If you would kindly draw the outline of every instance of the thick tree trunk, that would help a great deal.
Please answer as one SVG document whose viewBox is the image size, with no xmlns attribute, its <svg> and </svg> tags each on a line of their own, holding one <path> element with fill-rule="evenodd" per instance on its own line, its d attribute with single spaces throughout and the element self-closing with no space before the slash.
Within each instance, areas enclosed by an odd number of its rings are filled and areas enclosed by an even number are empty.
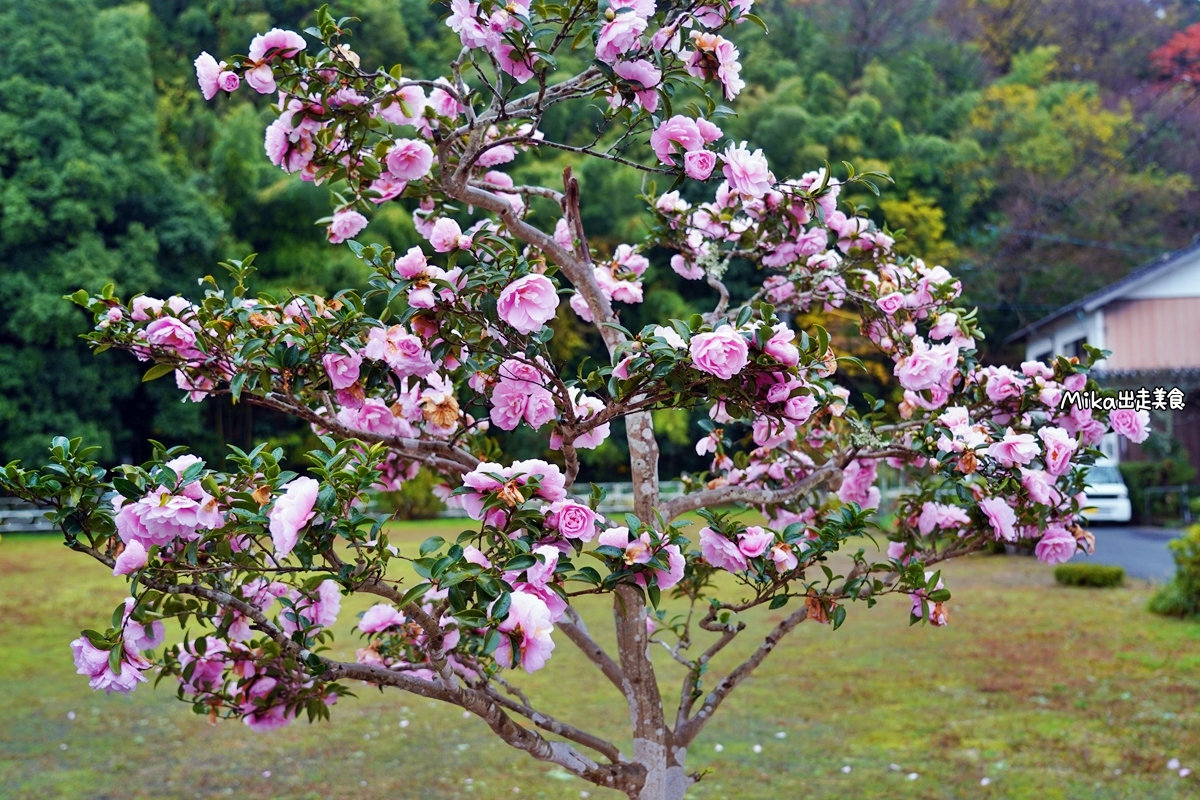
<svg viewBox="0 0 1200 800">
<path fill-rule="evenodd" d="M 630 800 L 682 800 L 687 790 L 694 782 L 687 774 L 685 770 L 686 748 L 675 748 L 668 743 L 663 749 L 652 752 L 652 748 L 644 748 L 640 752 L 635 750 L 635 759 L 647 768 L 647 779 L 640 789 L 629 793 Z"/>
</svg>

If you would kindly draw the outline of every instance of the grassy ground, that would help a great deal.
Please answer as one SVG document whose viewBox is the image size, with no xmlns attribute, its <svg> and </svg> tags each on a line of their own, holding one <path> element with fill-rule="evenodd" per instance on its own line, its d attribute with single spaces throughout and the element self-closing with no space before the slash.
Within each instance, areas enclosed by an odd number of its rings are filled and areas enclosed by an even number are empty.
<svg viewBox="0 0 1200 800">
<path fill-rule="evenodd" d="M 946 571 L 953 594 L 950 628 L 908 627 L 906 603 L 896 598 L 871 610 L 856 606 L 839 632 L 805 622 L 719 714 L 692 749 L 688 765 L 707 774 L 688 797 L 707 798 L 1182 798 L 1200 795 L 1200 777 L 1181 778 L 1165 767 L 1171 757 L 1200 769 L 1200 624 L 1151 617 L 1144 609 L 1150 588 L 1140 582 L 1117 590 L 1064 589 L 1053 584 L 1051 570 L 1023 557 L 978 557 L 952 564 Z M 208 724 L 174 699 L 171 686 L 142 687 L 131 697 L 95 695 L 73 670 L 67 642 L 83 627 L 102 627 L 123 595 L 121 582 L 49 537 L 9 536 L 0 545 L 0 695 L 5 701 L 0 729 L 0 798 L 411 798 L 616 797 L 497 743 L 480 721 L 417 698 L 356 687 L 359 697 L 338 704 L 332 722 L 257 735 L 237 723 Z M 615 693 L 560 635 L 550 666 L 524 683 L 547 710 L 621 740 L 623 708 Z M 414 523 L 397 532 L 407 542 L 460 529 L 455 522 Z M 608 610 L 598 602 L 582 608 L 594 631 L 602 628 Z M 338 630 L 344 634 L 366 602 L 346 601 Z M 673 698 L 680 678 L 664 663 L 663 693 Z M 343 634 L 340 654 L 351 654 L 356 639 Z M 755 633 L 782 612 L 760 613 Z"/>
</svg>

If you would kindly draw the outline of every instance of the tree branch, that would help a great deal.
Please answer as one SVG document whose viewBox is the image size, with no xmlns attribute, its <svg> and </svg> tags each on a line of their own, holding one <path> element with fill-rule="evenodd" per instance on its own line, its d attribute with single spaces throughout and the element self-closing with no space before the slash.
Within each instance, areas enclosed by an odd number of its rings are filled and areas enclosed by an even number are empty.
<svg viewBox="0 0 1200 800">
<path fill-rule="evenodd" d="M 735 688 L 759 666 L 778 644 L 780 640 L 807 618 L 808 610 L 806 606 L 799 609 L 777 624 L 751 656 L 725 677 L 705 699 L 703 705 L 682 727 L 676 729 L 675 738 L 678 745 L 686 747 L 694 739 L 722 702 Z"/>
<path fill-rule="evenodd" d="M 484 690 L 490 698 L 502 707 L 529 719 L 539 728 L 558 735 L 598 752 L 615 764 L 627 762 L 615 745 L 599 737 L 593 735 L 536 710 L 530 705 L 519 703 L 501 694 L 488 685 Z"/>
<path fill-rule="evenodd" d="M 621 668 L 590 635 L 583 621 L 573 607 L 568 606 L 566 615 L 571 621 L 560 620 L 556 625 L 602 672 L 609 681 L 624 695 L 626 687 L 626 680 Z"/>
<path fill-rule="evenodd" d="M 841 472 L 845 465 L 831 459 L 804 479 L 791 486 L 778 489 L 769 489 L 730 485 L 700 491 L 674 498 L 662 504 L 661 508 L 664 520 L 668 523 L 683 514 L 697 509 L 735 502 L 742 502 L 760 505 L 776 504 L 795 499 L 814 490 Z"/>
</svg>

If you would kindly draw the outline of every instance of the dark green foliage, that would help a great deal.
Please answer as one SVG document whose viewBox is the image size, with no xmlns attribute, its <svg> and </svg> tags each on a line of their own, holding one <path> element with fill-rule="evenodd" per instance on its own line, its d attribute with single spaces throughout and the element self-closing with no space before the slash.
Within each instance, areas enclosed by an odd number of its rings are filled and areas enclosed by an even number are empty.
<svg viewBox="0 0 1200 800">
<path fill-rule="evenodd" d="M 1173 579 L 1159 590 L 1150 601 L 1149 610 L 1155 613 L 1169 616 L 1194 617 L 1200 614 L 1200 526 L 1191 526 L 1182 537 L 1173 540 L 1169 545 L 1176 563 L 1176 573 Z"/>
<path fill-rule="evenodd" d="M 1057 582 L 1066 586 L 1104 588 L 1119 586 L 1123 583 L 1125 575 L 1124 571 L 1120 566 L 1080 563 L 1068 563 L 1057 566 L 1054 572 L 1054 577 Z"/>
<path fill-rule="evenodd" d="M 0 15 L 0 233 L 0 459 L 41 456 L 51 433 L 83 434 L 103 447 L 106 460 L 129 456 L 134 438 L 143 438 L 154 425 L 155 392 L 146 392 L 139 383 L 139 371 L 132 359 L 110 358 L 96 363 L 76 337 L 90 327 L 83 314 L 60 297 L 77 289 L 115 282 L 121 290 L 181 291 L 212 262 L 222 225 L 204 196 L 165 163 L 158 143 L 152 75 L 145 35 L 152 20 L 142 5 L 98 10 L 92 0 L 50 0 L 34 4 L 3 4 Z M 149 415 L 129 413 L 150 406 Z M 185 413 L 184 428 L 196 417 Z"/>
<path fill-rule="evenodd" d="M 439 483 L 430 472 L 422 468 L 416 477 L 403 483 L 398 491 L 380 493 L 378 504 L 381 510 L 392 512 L 395 519 L 405 520 L 434 519 L 445 509 L 444 503 L 432 494 L 432 489 Z"/>
<path fill-rule="evenodd" d="M 196 89 L 192 61 L 202 49 L 219 58 L 245 51 L 254 34 L 276 26 L 299 30 L 312 23 L 313 0 L 151 0 L 53 0 L 31 3 L 1 2 L 0 141 L 0 458 L 33 457 L 55 432 L 103 443 L 102 460 L 141 459 L 144 438 L 191 442 L 207 457 L 264 435 L 291 448 L 308 434 L 286 421 L 216 403 L 183 406 L 169 379 L 140 385 L 138 364 L 120 355 L 93 359 L 75 340 L 86 324 L 60 295 L 114 281 L 119 292 L 189 293 L 218 260 L 259 252 L 259 289 L 325 292 L 364 283 L 361 265 L 345 248 L 330 247 L 313 221 L 330 212 L 329 192 L 274 169 L 262 153 L 269 98 L 244 90 L 206 103 Z M 1177 8 L 1165 22 L 1138 3 L 1118 13 L 1103 38 L 1078 26 L 1068 4 L 1047 4 L 1016 34 L 985 3 L 871 2 L 861 14 L 834 0 L 795 3 L 767 0 L 755 6 L 772 32 L 748 24 L 735 31 L 748 86 L 733 105 L 739 116 L 717 119 L 729 137 L 764 149 L 781 179 L 847 159 L 860 169 L 884 169 L 896 180 L 879 198 L 862 191 L 845 198 L 906 232 L 897 249 L 944 263 L 963 277 L 966 304 L 980 303 L 991 349 L 1016 325 L 1121 273 L 1144 256 L 1119 247 L 1179 246 L 1196 226 L 1167 224 L 1188 183 L 1182 171 L 1200 176 L 1186 117 L 1168 125 L 1130 159 L 1117 160 L 1123 146 L 1156 121 L 1157 106 L 1126 109 L 1112 99 L 1130 75 L 1148 76 L 1147 53 L 1198 13 Z M 441 19 L 446 7 L 421 0 L 338 0 L 330 11 L 360 17 L 351 43 L 366 65 L 401 65 L 406 76 L 435 77 L 458 51 L 458 42 Z M 635 195 L 651 181 L 630 169 L 551 151 L 520 157 L 513 170 L 518 181 L 557 186 L 564 165 L 574 164 L 583 187 L 583 214 L 597 255 L 641 238 L 646 211 Z M 622 320 L 633 327 L 710 309 L 716 296 L 705 284 L 676 278 L 663 252 L 650 252 L 645 305 L 622 307 Z M 598 134 L 596 105 L 555 107 L 541 125 L 550 138 L 583 145 Z M 418 243 L 406 203 L 393 203 L 376 215 L 363 238 L 404 249 Z M 994 225 L 1117 242 L 1118 250 L 1077 247 L 997 233 Z M 597 358 L 600 342 L 564 309 L 559 338 Z M 889 398 L 889 369 L 846 370 L 843 380 Z M 663 441 L 664 472 L 700 468 L 689 445 Z M 734 263 L 725 281 L 738 294 L 761 282 L 759 271 Z M 584 469 L 603 471 L 621 456 L 617 446 L 584 455 Z M 539 201 L 533 223 L 552 229 L 558 210 Z M 583 67 L 587 52 L 560 53 L 563 71 Z M 688 184 L 682 189 L 689 202 L 703 202 L 712 189 Z M 647 147 L 625 149 L 630 158 L 653 161 Z M 689 98 L 675 97 L 673 114 L 685 112 Z"/>
<path fill-rule="evenodd" d="M 1176 441 L 1168 439 L 1160 434 L 1153 434 L 1145 449 L 1148 455 L 1158 456 L 1150 460 L 1121 462 L 1118 466 L 1127 486 L 1134 517 L 1143 523 L 1150 523 L 1153 519 L 1146 519 L 1145 490 L 1151 487 L 1177 486 L 1191 482 L 1196 476 L 1196 468 L 1190 465 L 1188 452 Z M 1151 496 L 1150 518 L 1162 518 L 1178 519 L 1183 511 L 1179 506 L 1179 497 L 1175 495 L 1157 494 Z"/>
</svg>

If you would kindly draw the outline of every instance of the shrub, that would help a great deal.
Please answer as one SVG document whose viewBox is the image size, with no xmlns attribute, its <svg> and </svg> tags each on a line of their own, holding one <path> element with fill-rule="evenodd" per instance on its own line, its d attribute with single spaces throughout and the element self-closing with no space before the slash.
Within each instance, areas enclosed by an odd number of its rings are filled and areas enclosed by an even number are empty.
<svg viewBox="0 0 1200 800">
<path fill-rule="evenodd" d="M 381 510 L 391 511 L 395 519 L 404 520 L 435 519 L 445 508 L 445 504 L 431 491 L 440 482 L 428 469 L 421 469 L 416 477 L 401 484 L 398 490 L 380 493 L 378 504 Z"/>
<path fill-rule="evenodd" d="M 1106 588 L 1122 585 L 1125 575 L 1123 568 L 1116 566 L 1080 563 L 1076 564 L 1069 563 L 1058 566 L 1055 570 L 1054 575 L 1057 582 L 1067 586 Z"/>
<path fill-rule="evenodd" d="M 1170 545 L 1176 565 L 1176 573 L 1173 579 L 1159 590 L 1150 601 L 1149 610 L 1155 613 L 1170 616 L 1188 617 L 1200 615 L 1200 525 L 1193 525 L 1179 538 L 1172 541 Z"/>
</svg>

